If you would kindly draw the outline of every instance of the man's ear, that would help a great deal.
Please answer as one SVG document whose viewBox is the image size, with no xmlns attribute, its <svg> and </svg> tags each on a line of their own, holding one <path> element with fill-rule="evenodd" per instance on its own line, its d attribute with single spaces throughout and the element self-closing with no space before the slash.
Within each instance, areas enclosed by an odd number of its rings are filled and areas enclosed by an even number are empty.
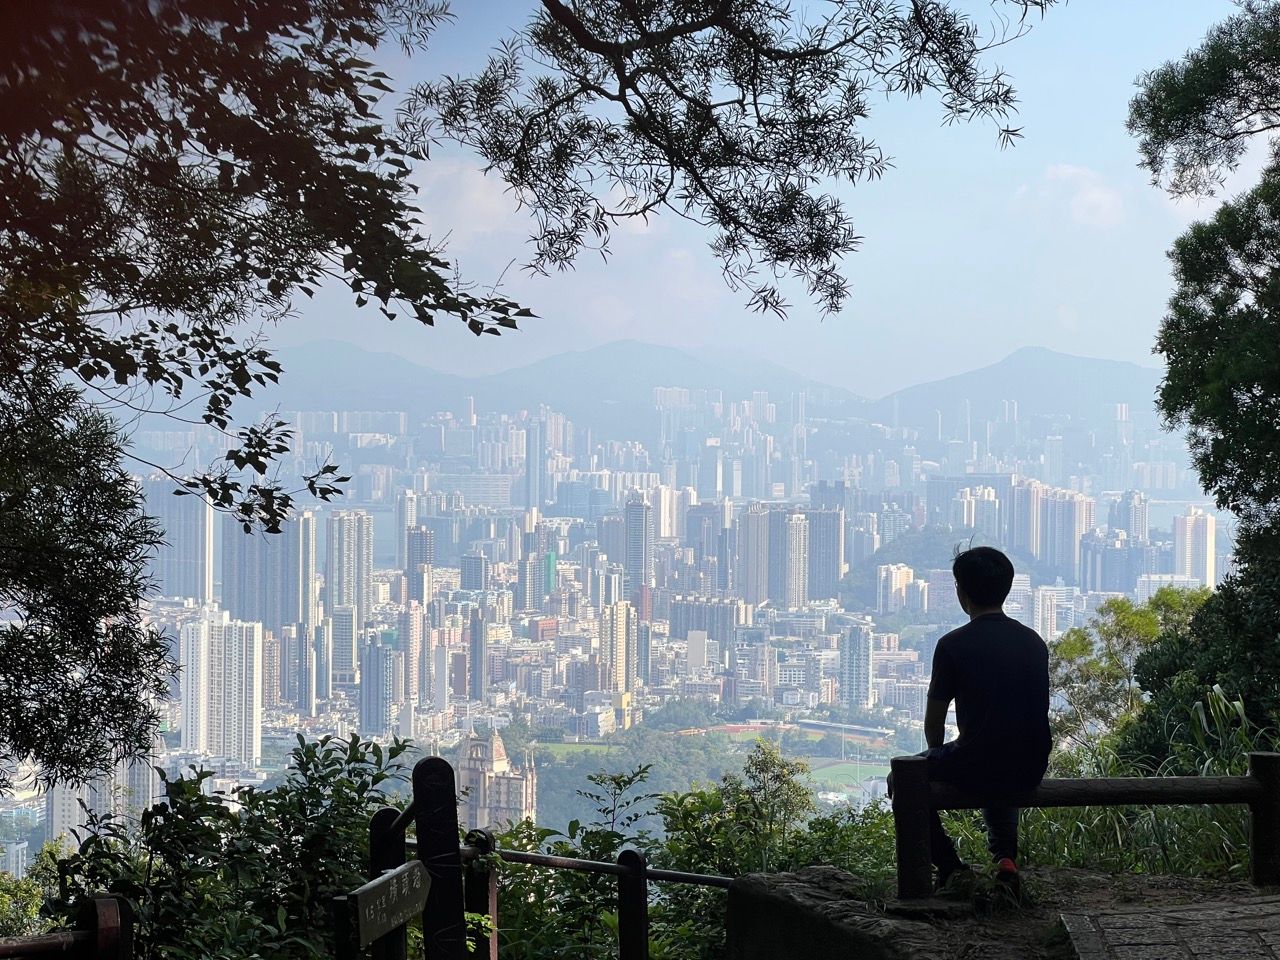
<svg viewBox="0 0 1280 960">
<path fill-rule="evenodd" d="M 962 588 L 957 583 L 956 588 L 956 595 L 963 612 L 967 614 L 969 613 L 970 603 L 968 596 Z"/>
</svg>

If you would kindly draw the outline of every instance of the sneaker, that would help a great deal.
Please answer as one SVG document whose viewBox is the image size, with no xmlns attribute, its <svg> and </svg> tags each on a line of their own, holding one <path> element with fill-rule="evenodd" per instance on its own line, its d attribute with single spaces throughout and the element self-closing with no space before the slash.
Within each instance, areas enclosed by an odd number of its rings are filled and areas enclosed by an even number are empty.
<svg viewBox="0 0 1280 960">
<path fill-rule="evenodd" d="M 962 898 L 972 897 L 976 889 L 976 873 L 969 864 L 961 864 L 944 873 L 940 872 L 935 892 L 941 895 Z"/>
<path fill-rule="evenodd" d="M 1020 895 L 1020 878 L 1017 865 L 1011 858 L 1005 857 L 996 862 L 996 881 L 1003 886 L 1017 899 Z"/>
</svg>

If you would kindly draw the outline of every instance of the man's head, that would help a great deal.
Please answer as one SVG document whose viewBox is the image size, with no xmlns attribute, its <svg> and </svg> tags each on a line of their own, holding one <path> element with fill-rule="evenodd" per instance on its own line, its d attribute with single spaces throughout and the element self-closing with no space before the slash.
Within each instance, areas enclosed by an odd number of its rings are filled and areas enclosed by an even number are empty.
<svg viewBox="0 0 1280 960">
<path fill-rule="evenodd" d="M 963 610 L 967 613 L 977 610 L 999 609 L 1011 590 L 1014 574 L 1013 565 L 1007 556 L 996 548 L 982 546 L 968 549 L 957 554 L 953 562 L 953 574 L 956 582 L 957 596 Z"/>
</svg>

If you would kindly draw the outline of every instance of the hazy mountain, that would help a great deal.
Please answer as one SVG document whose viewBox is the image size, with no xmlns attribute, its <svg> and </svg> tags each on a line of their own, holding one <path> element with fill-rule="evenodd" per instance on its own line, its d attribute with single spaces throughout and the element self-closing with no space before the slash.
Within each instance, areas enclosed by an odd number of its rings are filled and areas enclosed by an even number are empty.
<svg viewBox="0 0 1280 960">
<path fill-rule="evenodd" d="M 368 352 L 346 342 L 316 341 L 278 352 L 285 369 L 280 386 L 261 399 L 284 409 L 388 409 L 428 412 L 445 409 L 458 410 L 464 397 L 473 396 L 478 409 L 512 412 L 545 404 L 611 438 L 645 438 L 655 427 L 652 392 L 656 386 L 720 389 L 731 399 L 748 398 L 753 391 L 767 390 L 780 401 L 800 390 L 836 403 L 861 404 L 860 400 L 846 390 L 815 382 L 768 361 L 742 358 L 714 361 L 674 348 L 632 341 L 620 341 L 540 360 L 523 367 L 482 377 L 461 377 L 422 366 L 397 355 Z"/>
<path fill-rule="evenodd" d="M 1153 404 L 1162 371 L 1127 362 L 1073 356 L 1038 347 L 1026 347 L 989 366 L 933 382 L 921 384 L 892 393 L 870 405 L 876 419 L 885 422 L 919 426 L 936 423 L 936 411 L 941 411 L 948 429 L 961 417 L 964 401 L 970 401 L 973 423 L 999 419 L 1003 400 L 1016 400 L 1021 421 L 1042 415 L 1068 416 L 1102 424 L 1112 419 L 1115 403 L 1128 403 L 1134 424 L 1153 424 L 1157 418 Z"/>
</svg>

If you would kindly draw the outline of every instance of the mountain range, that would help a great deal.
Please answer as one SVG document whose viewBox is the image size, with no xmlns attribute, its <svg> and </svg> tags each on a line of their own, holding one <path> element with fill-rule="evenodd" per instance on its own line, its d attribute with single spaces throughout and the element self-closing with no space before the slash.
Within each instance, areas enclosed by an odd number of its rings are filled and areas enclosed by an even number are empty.
<svg viewBox="0 0 1280 960">
<path fill-rule="evenodd" d="M 814 407 L 857 418 L 929 428 L 941 413 L 949 424 L 968 400 L 974 421 L 999 418 L 1003 400 L 1017 401 L 1021 419 L 1048 415 L 1110 420 L 1115 403 L 1127 403 L 1136 424 L 1155 421 L 1153 400 L 1162 372 L 1130 363 L 1073 356 L 1042 348 L 1024 348 L 983 369 L 909 387 L 872 401 L 761 359 L 710 359 L 675 348 L 633 341 L 619 341 L 580 351 L 561 354 L 495 374 L 469 378 L 426 367 L 394 354 L 370 352 L 346 342 L 315 341 L 278 351 L 285 370 L 279 386 L 260 398 L 283 409 L 405 410 L 416 413 L 459 409 L 464 397 L 474 397 L 477 409 L 514 412 L 546 405 L 609 437 L 645 439 L 653 421 L 653 387 L 666 386 L 723 390 L 727 399 L 748 398 L 753 391 L 766 390 L 781 401 L 794 392 L 808 392 Z"/>
</svg>

